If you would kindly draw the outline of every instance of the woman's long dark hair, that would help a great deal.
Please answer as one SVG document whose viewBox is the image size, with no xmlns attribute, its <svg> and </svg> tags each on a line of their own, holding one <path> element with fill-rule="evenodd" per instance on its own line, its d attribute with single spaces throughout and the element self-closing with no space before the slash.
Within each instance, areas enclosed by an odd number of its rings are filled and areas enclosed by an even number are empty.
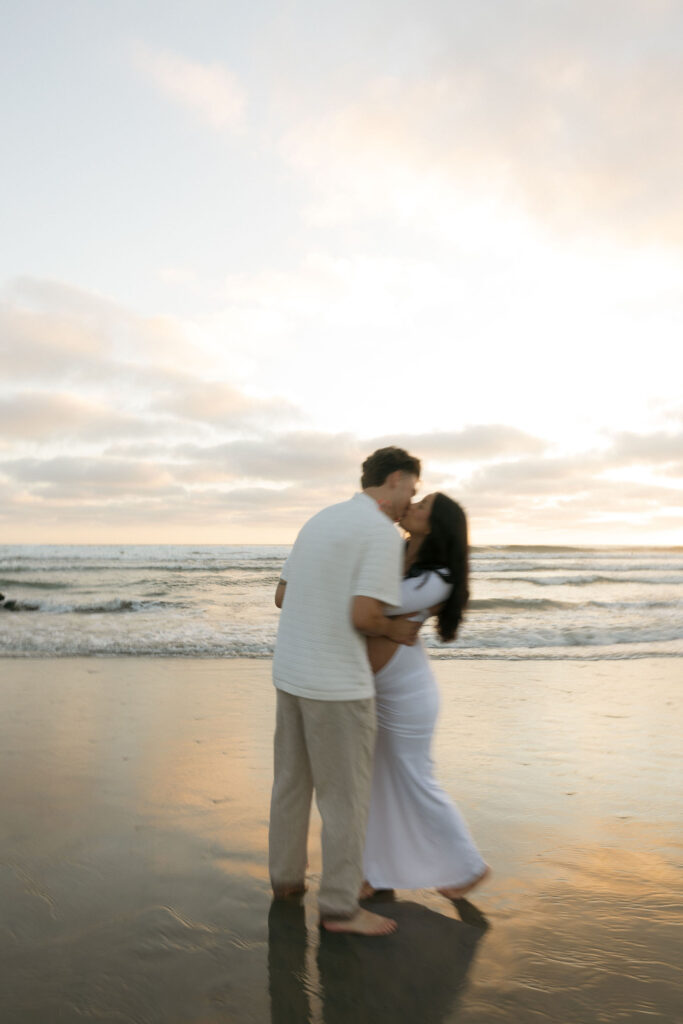
<svg viewBox="0 0 683 1024">
<path fill-rule="evenodd" d="M 437 630 L 442 642 L 452 641 L 456 634 L 469 598 L 468 580 L 469 572 L 467 518 L 461 506 L 443 493 L 437 492 L 432 505 L 430 517 L 430 532 L 424 539 L 417 553 L 416 560 L 407 572 L 407 578 L 415 577 L 428 570 L 436 571 L 447 582 L 452 584 L 451 594 L 437 615 Z"/>
</svg>

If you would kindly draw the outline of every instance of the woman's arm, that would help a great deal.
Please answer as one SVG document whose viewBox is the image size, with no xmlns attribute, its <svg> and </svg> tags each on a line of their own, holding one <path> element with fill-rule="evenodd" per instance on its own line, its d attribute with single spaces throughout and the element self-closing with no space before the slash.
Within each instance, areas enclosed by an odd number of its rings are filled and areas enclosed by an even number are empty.
<svg viewBox="0 0 683 1024">
<path fill-rule="evenodd" d="M 435 571 L 416 577 L 404 579 L 401 585 L 401 607 L 386 610 L 390 617 L 403 617 L 409 620 L 409 616 L 421 613 L 421 622 L 437 612 L 449 595 L 451 588 Z M 395 652 L 398 645 L 385 636 L 368 638 L 368 656 L 373 673 L 376 673 L 387 664 Z"/>
<path fill-rule="evenodd" d="M 391 616 L 400 615 L 413 615 L 417 613 L 428 611 L 431 615 L 435 609 L 446 601 L 452 589 L 452 585 L 448 583 L 435 571 L 427 571 L 419 576 L 403 579 L 401 586 L 401 603 L 400 607 L 387 610 L 387 614 Z"/>
</svg>

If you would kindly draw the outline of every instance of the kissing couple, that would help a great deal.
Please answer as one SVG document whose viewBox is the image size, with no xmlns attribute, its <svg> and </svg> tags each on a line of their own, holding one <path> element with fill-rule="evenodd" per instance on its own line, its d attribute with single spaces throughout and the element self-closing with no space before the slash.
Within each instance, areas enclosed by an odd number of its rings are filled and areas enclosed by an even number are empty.
<svg viewBox="0 0 683 1024">
<path fill-rule="evenodd" d="M 420 461 L 399 447 L 379 448 L 363 462 L 360 494 L 320 511 L 304 524 L 283 568 L 274 599 L 281 612 L 273 665 L 277 704 L 269 842 L 269 871 L 275 899 L 304 893 L 311 802 L 314 790 L 322 821 L 322 874 L 319 892 L 320 925 L 329 931 L 381 936 L 395 931 L 396 923 L 359 905 L 377 890 L 435 888 L 448 899 L 459 899 L 483 881 L 489 872 L 458 809 L 434 779 L 430 751 L 439 705 L 438 687 L 419 634 L 420 626 L 433 615 L 441 641 L 453 641 L 469 596 L 467 521 L 461 506 L 442 493 L 433 493 L 414 504 L 421 471 Z"/>
</svg>

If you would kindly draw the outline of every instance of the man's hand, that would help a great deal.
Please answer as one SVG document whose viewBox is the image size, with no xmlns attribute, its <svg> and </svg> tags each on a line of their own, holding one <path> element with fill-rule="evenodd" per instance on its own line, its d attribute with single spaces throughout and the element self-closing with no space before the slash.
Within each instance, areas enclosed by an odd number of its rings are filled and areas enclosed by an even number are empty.
<svg viewBox="0 0 683 1024">
<path fill-rule="evenodd" d="M 353 598 L 352 615 L 352 621 L 355 628 L 367 636 L 374 637 L 381 636 L 388 637 L 396 643 L 407 645 L 414 645 L 421 623 L 407 621 L 404 617 L 389 617 L 384 614 L 382 603 L 373 598 L 362 596 L 357 596 Z"/>
<path fill-rule="evenodd" d="M 278 582 L 275 595 L 275 602 L 276 606 L 280 609 L 282 608 L 285 596 L 286 585 L 286 581 L 280 579 Z"/>
<path fill-rule="evenodd" d="M 394 619 L 390 619 L 391 625 L 388 635 L 391 640 L 399 644 L 410 646 L 415 645 L 421 624 L 421 623 L 409 619 L 399 618 Z"/>
</svg>

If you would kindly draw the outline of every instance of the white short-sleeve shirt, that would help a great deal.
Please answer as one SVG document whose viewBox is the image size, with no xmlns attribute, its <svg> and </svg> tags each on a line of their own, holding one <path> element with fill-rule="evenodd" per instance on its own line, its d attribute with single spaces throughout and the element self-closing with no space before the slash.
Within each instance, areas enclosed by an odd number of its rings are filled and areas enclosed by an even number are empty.
<svg viewBox="0 0 683 1024">
<path fill-rule="evenodd" d="M 359 493 L 349 500 L 322 510 L 303 526 L 281 574 L 287 584 L 280 620 L 273 664 L 273 679 L 277 687 L 294 695 L 321 700 L 366 699 L 374 695 L 374 682 L 367 655 L 366 640 L 352 625 L 352 605 L 354 596 L 368 596 L 388 605 L 399 605 L 403 545 L 396 527 L 367 494 Z"/>
</svg>

